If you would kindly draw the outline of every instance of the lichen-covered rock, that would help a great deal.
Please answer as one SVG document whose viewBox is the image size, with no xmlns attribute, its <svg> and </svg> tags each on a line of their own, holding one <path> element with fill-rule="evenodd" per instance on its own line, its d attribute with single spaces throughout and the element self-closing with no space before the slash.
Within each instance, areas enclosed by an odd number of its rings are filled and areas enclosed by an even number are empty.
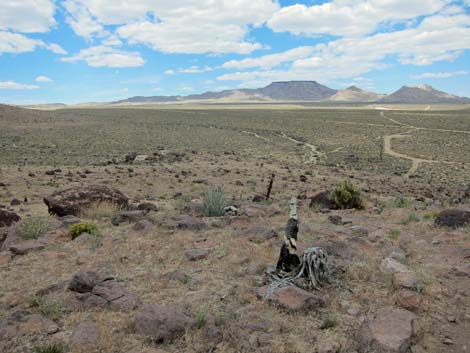
<svg viewBox="0 0 470 353">
<path fill-rule="evenodd" d="M 91 185 L 86 187 L 80 186 L 56 192 L 51 195 L 44 198 L 44 201 L 48 208 L 49 213 L 58 215 L 60 217 L 71 215 L 79 216 L 81 210 L 96 202 L 108 202 L 113 203 L 122 208 L 128 208 L 128 198 L 117 189 L 104 185 Z"/>
</svg>

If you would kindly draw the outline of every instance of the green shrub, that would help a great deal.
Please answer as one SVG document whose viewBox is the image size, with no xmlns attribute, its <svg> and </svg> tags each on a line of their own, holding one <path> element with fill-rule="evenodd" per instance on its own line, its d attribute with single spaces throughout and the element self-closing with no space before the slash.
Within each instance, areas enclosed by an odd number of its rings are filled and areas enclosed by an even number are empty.
<svg viewBox="0 0 470 353">
<path fill-rule="evenodd" d="M 83 222 L 83 221 L 78 223 L 70 225 L 69 228 L 70 234 L 72 238 L 73 239 L 77 238 L 80 234 L 87 233 L 94 236 L 99 237 L 100 233 L 96 224 L 89 222 Z"/>
<path fill-rule="evenodd" d="M 34 353 L 62 353 L 66 352 L 66 350 L 65 346 L 61 343 L 52 343 L 47 345 L 39 347 L 34 347 L 32 351 Z"/>
<path fill-rule="evenodd" d="M 413 212 L 408 215 L 408 216 L 401 220 L 401 224 L 403 225 L 407 225 L 411 222 L 419 222 L 421 219 L 421 217 L 417 214 Z"/>
<path fill-rule="evenodd" d="M 17 227 L 18 233 L 21 237 L 28 240 L 33 239 L 37 239 L 52 229 L 52 221 L 53 221 L 51 216 L 35 216 L 24 219 L 20 222 Z"/>
<path fill-rule="evenodd" d="M 224 192 L 222 188 L 218 187 L 219 188 L 214 188 L 210 189 L 204 193 L 203 198 L 203 211 L 205 216 L 210 217 L 219 217 L 224 215 L 224 209 L 226 206 L 226 201 Z"/>
<path fill-rule="evenodd" d="M 360 191 L 354 187 L 354 186 L 349 180 L 345 180 L 337 185 L 333 191 L 332 191 L 330 196 L 334 203 L 341 209 L 349 209 L 356 208 L 360 209 L 364 208 L 364 203 Z"/>
</svg>

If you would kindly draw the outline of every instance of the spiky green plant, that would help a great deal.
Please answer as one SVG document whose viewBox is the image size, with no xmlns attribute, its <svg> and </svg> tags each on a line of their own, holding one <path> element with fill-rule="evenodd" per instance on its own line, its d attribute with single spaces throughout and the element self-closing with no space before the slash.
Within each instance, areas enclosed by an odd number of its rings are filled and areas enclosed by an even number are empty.
<svg viewBox="0 0 470 353">
<path fill-rule="evenodd" d="M 52 224 L 53 220 L 51 216 L 34 216 L 27 218 L 23 219 L 17 226 L 18 234 L 23 238 L 28 240 L 33 239 L 37 239 L 52 229 Z"/>
<path fill-rule="evenodd" d="M 220 186 L 216 188 L 212 188 L 206 191 L 203 196 L 203 211 L 205 216 L 210 217 L 219 217 L 224 215 L 224 209 L 227 205 L 224 191 Z"/>
</svg>

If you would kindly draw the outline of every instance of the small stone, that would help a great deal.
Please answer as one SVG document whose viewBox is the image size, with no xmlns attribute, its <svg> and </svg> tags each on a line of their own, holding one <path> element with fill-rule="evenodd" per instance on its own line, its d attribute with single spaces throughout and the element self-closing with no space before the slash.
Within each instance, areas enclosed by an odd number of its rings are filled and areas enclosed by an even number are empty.
<svg viewBox="0 0 470 353">
<path fill-rule="evenodd" d="M 185 257 L 190 261 L 196 261 L 204 259 L 206 259 L 208 256 L 212 251 L 209 249 L 190 249 L 192 250 L 187 250 L 185 253 Z"/>
<path fill-rule="evenodd" d="M 34 251 L 38 251 L 43 249 L 45 248 L 45 244 L 41 242 L 34 240 L 29 240 L 11 246 L 10 249 L 11 252 L 16 255 L 25 255 L 30 252 Z"/>
<path fill-rule="evenodd" d="M 381 263 L 380 268 L 383 273 L 392 274 L 399 272 L 409 272 L 409 271 L 408 267 L 395 260 L 391 258 L 385 258 Z"/>
<path fill-rule="evenodd" d="M 397 289 L 404 288 L 413 290 L 417 290 L 419 288 L 420 284 L 419 285 L 419 280 L 414 273 L 410 272 L 398 272 L 394 274 L 393 281 L 394 287 Z"/>
<path fill-rule="evenodd" d="M 81 293 L 91 292 L 94 287 L 99 283 L 103 282 L 106 279 L 111 279 L 111 278 L 103 276 L 94 271 L 90 270 L 82 270 L 75 274 L 70 283 L 69 289 L 76 292 Z"/>
<path fill-rule="evenodd" d="M 259 298 L 264 298 L 275 305 L 280 307 L 290 312 L 306 312 L 312 309 L 324 306 L 324 302 L 323 299 L 295 286 L 292 285 L 287 287 L 278 288 L 274 290 L 270 294 L 266 296 L 268 289 L 266 286 L 259 289 L 257 294 Z"/>
<path fill-rule="evenodd" d="M 398 292 L 397 297 L 396 304 L 400 307 L 407 310 L 414 312 L 418 312 L 421 308 L 422 300 L 421 296 L 417 293 L 406 289 L 402 289 Z"/>
<path fill-rule="evenodd" d="M 350 226 L 351 234 L 352 236 L 361 237 L 367 237 L 369 233 L 368 229 L 365 228 L 361 226 L 352 226 L 351 228 Z"/>
</svg>

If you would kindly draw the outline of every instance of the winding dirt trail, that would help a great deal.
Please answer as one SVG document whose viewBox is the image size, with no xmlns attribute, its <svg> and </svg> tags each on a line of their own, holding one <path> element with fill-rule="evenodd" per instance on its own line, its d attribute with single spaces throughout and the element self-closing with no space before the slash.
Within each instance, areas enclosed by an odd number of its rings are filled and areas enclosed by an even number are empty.
<svg viewBox="0 0 470 353">
<path fill-rule="evenodd" d="M 381 117 L 385 118 L 399 125 L 408 127 L 411 129 L 403 133 L 388 135 L 384 136 L 384 153 L 393 157 L 405 159 L 410 160 L 412 164 L 411 168 L 404 175 L 404 177 L 408 178 L 415 173 L 416 173 L 421 163 L 438 163 L 451 165 L 454 164 L 458 164 L 458 162 L 445 161 L 437 160 L 426 159 L 414 157 L 409 155 L 393 151 L 392 146 L 392 140 L 394 139 L 411 137 L 413 132 L 420 130 L 431 130 L 444 131 L 457 132 L 470 133 L 466 131 L 437 129 L 433 129 L 421 128 L 399 122 L 392 118 L 386 117 L 383 111 L 380 113 Z"/>
<path fill-rule="evenodd" d="M 314 164 L 318 164 L 318 159 L 326 156 L 326 154 L 322 152 L 319 151 L 317 146 L 315 146 L 307 142 L 304 142 L 287 135 L 283 132 L 278 135 L 279 136 L 297 144 L 303 145 L 304 146 L 310 149 L 311 152 L 309 158 L 309 162 L 313 162 Z"/>
</svg>

